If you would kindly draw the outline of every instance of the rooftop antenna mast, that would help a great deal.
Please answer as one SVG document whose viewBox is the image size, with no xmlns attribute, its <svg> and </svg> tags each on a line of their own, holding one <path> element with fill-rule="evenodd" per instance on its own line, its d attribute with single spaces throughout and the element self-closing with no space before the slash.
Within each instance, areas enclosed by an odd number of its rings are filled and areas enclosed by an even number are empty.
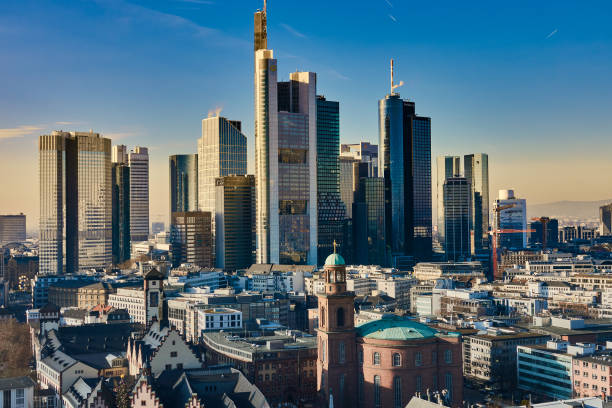
<svg viewBox="0 0 612 408">
<path fill-rule="evenodd" d="M 394 83 L 394 62 L 393 57 L 390 61 L 390 71 L 391 91 L 390 95 L 394 95 L 396 94 L 394 91 L 395 89 L 404 85 L 404 81 L 401 81 L 397 84 Z"/>
</svg>

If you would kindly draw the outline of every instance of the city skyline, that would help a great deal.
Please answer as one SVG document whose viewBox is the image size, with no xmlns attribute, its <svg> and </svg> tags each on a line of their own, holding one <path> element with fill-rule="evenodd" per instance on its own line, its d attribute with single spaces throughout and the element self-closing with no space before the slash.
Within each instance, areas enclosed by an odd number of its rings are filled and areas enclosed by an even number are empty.
<svg viewBox="0 0 612 408">
<path fill-rule="evenodd" d="M 388 58 L 396 59 L 396 77 L 407 83 L 397 90 L 402 97 L 418 103 L 417 114 L 432 116 L 432 155 L 486 152 L 490 157 L 491 199 L 498 189 L 513 188 L 531 204 L 567 199 L 590 200 L 610 198 L 607 189 L 612 183 L 605 153 L 612 124 L 605 113 L 605 95 L 611 84 L 602 68 L 610 64 L 610 28 L 596 21 L 605 14 L 596 9 L 560 3 L 553 12 L 535 7 L 531 16 L 524 16 L 519 5 L 499 9 L 449 5 L 450 11 L 431 5 L 419 5 L 413 10 L 402 4 L 381 2 L 348 9 L 343 2 L 327 8 L 321 24 L 308 24 L 308 17 L 324 6 L 316 3 L 303 15 L 297 16 L 292 5 L 273 3 L 267 8 L 274 21 L 269 27 L 270 45 L 282 64 L 278 80 L 286 80 L 293 67 L 318 73 L 318 85 L 328 99 L 340 101 L 340 143 L 356 143 L 362 141 L 377 143 L 376 101 L 388 91 Z M 12 213 L 25 212 L 29 231 L 38 226 L 36 137 L 56 129 L 81 131 L 92 128 L 115 143 L 150 147 L 151 221 L 168 221 L 168 155 L 196 153 L 201 120 L 207 117 L 207 111 L 223 106 L 222 115 L 243 121 L 248 143 L 249 174 L 254 174 L 254 134 L 252 126 L 252 9 L 261 5 L 251 1 L 229 10 L 226 5 L 181 2 L 153 3 L 149 7 L 120 1 L 89 6 L 68 4 L 39 5 L 37 12 L 27 13 L 18 3 L 0 5 L 1 49 L 14 63 L 1 68 L 2 77 L 18 79 L 5 85 L 6 93 L 0 113 L 0 145 L 3 151 L 2 182 L 12 194 L 0 197 L 0 211 Z M 54 51 L 72 62 L 96 52 L 104 63 L 132 52 L 143 61 L 120 66 L 74 64 L 67 70 L 32 62 Z M 82 39 L 70 38 L 70 30 L 45 24 L 46 18 L 66 12 L 78 21 L 77 25 L 113 23 L 119 33 L 99 35 L 87 32 Z M 60 104 L 50 104 L 48 96 L 75 93 L 82 88 L 101 96 L 85 104 L 77 98 L 67 98 Z M 331 32 L 323 28 L 345 12 L 351 24 Z M 227 12 L 236 20 L 217 29 L 214 18 Z M 218 64 L 211 64 L 209 59 L 190 55 L 196 49 L 213 53 Z M 587 12 L 591 18 L 589 26 L 575 22 Z M 509 23 L 520 12 L 521 26 Z M 508 23 L 509 30 L 498 30 L 497 23 Z M 222 62 L 231 60 L 242 61 L 230 67 Z M 368 64 L 357 64 L 367 52 Z M 163 38 L 158 48 L 147 45 Z M 163 89 L 149 92 L 154 82 Z M 297 56 L 285 51 L 300 48 Z M 414 63 L 413 52 L 423 56 Z M 411 12 L 422 18 L 414 22 Z M 356 27 L 370 27 L 361 33 Z M 227 47 L 215 45 L 223 40 Z"/>
</svg>

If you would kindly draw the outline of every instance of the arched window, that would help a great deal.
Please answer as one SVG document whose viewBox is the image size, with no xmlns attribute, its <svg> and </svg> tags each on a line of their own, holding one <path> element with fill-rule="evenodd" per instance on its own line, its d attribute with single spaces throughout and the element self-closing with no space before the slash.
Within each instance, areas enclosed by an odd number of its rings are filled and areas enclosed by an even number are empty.
<svg viewBox="0 0 612 408">
<path fill-rule="evenodd" d="M 337 326 L 339 327 L 343 327 L 345 323 L 345 313 L 343 308 L 338 308 L 337 311 Z"/>
<path fill-rule="evenodd" d="M 324 340 L 321 341 L 322 355 L 322 361 L 326 361 L 326 341 Z"/>
<path fill-rule="evenodd" d="M 448 400 L 449 402 L 452 401 L 452 386 L 453 388 L 452 374 L 449 372 L 448 371 L 445 375 L 445 387 L 448 393 L 447 396 L 448 396 Z"/>
<path fill-rule="evenodd" d="M 415 355 L 415 366 L 417 367 L 422 366 L 422 353 L 420 352 L 416 352 Z"/>
<path fill-rule="evenodd" d="M 397 367 L 401 366 L 401 357 L 399 353 L 394 353 L 393 356 L 393 360 L 392 362 L 393 366 Z"/>
<path fill-rule="evenodd" d="M 374 377 L 374 406 L 377 407 L 381 407 L 380 388 L 380 376 L 376 375 Z"/>
<path fill-rule="evenodd" d="M 338 362 L 342 364 L 345 363 L 346 359 L 345 343 L 344 342 L 340 342 L 339 345 L 339 355 Z"/>
<path fill-rule="evenodd" d="M 376 365 L 380 365 L 380 353 L 378 352 L 374 352 L 373 355 L 373 364 Z"/>
<path fill-rule="evenodd" d="M 345 386 L 345 374 L 342 374 L 339 380 L 340 394 L 339 396 L 341 400 L 342 400 L 344 396 Z"/>
<path fill-rule="evenodd" d="M 323 327 L 325 326 L 325 317 L 326 311 L 325 307 L 321 307 L 320 312 L 320 326 Z"/>
</svg>

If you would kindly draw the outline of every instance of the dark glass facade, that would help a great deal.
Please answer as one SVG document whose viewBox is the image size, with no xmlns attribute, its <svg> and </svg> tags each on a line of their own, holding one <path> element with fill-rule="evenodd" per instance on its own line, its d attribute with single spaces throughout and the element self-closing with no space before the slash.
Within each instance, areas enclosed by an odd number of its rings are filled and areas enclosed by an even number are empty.
<svg viewBox="0 0 612 408">
<path fill-rule="evenodd" d="M 174 155 L 169 157 L 170 181 L 170 212 L 182 212 L 197 211 L 198 207 L 198 154 L 187 154 L 185 155 Z"/>
<path fill-rule="evenodd" d="M 212 267 L 212 246 L 211 223 L 211 212 L 205 212 L 197 211 L 195 212 L 177 212 L 172 214 L 171 219 L 171 253 L 172 265 L 176 267 L 183 263 L 191 263 L 203 267 Z"/>
<path fill-rule="evenodd" d="M 229 271 L 246 268 L 254 263 L 255 237 L 255 179 L 253 175 L 231 176 L 216 178 L 216 213 L 215 217 L 217 229 L 216 240 L 216 267 Z"/>
<path fill-rule="evenodd" d="M 358 187 L 355 193 L 355 201 L 353 204 L 353 231 L 354 259 L 356 264 L 369 264 L 385 266 L 389 266 L 389 254 L 385 241 L 385 182 L 383 178 L 363 177 L 359 179 Z"/>
<path fill-rule="evenodd" d="M 318 208 L 318 264 L 323 265 L 327 255 L 333 252 L 333 245 L 334 241 L 342 248 L 344 244 L 344 226 L 346 222 L 346 207 L 340 196 L 340 178 L 339 155 L 340 146 L 339 141 L 340 136 L 339 127 L 339 103 L 335 101 L 329 101 L 319 95 L 316 100 L 317 116 L 317 186 Z"/>
<path fill-rule="evenodd" d="M 112 260 L 115 265 L 130 259 L 131 255 L 130 240 L 130 167 L 123 163 L 112 163 Z"/>
<path fill-rule="evenodd" d="M 489 183 L 488 160 L 488 155 L 483 153 L 464 155 L 464 161 L 465 177 L 470 181 L 472 188 L 472 222 L 474 233 L 474 247 L 476 251 L 484 248 L 488 248 L 489 236 Z"/>
<path fill-rule="evenodd" d="M 530 241 L 531 245 L 543 245 L 545 242 L 547 248 L 553 248 L 559 244 L 559 227 L 558 220 L 553 218 L 549 218 L 544 221 L 540 220 L 534 221 L 530 223 Z M 544 234 L 546 234 L 546 240 L 544 240 Z"/>
<path fill-rule="evenodd" d="M 379 131 L 380 135 L 379 158 L 379 175 L 385 178 L 385 202 L 386 242 L 393 256 L 413 256 L 418 259 L 428 259 L 431 255 L 432 226 L 431 183 L 431 118 L 416 115 L 414 102 L 400 99 L 399 95 L 392 94 L 379 101 Z"/>
<path fill-rule="evenodd" d="M 451 177 L 446 179 L 443 189 L 443 193 L 445 233 L 444 247 L 447 260 L 452 261 L 459 261 L 464 260 L 471 255 L 471 211 L 472 207 L 471 198 L 471 186 L 469 181 L 463 177 Z"/>
</svg>

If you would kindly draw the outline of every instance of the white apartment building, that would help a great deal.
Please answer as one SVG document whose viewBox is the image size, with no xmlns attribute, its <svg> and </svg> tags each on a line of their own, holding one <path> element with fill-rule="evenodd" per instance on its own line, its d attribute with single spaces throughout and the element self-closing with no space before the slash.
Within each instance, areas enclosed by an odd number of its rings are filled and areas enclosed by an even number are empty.
<svg viewBox="0 0 612 408">
<path fill-rule="evenodd" d="M 251 274 L 252 284 L 252 290 L 257 291 L 271 291 L 294 292 L 304 292 L 305 288 L 305 282 L 304 271 L 292 271 L 288 272 L 274 272 L 262 274 Z"/>
<path fill-rule="evenodd" d="M 571 290 L 571 285 L 566 282 L 556 281 L 545 282 L 539 281 L 532 281 L 527 283 L 529 297 L 536 297 L 551 298 L 556 295 L 561 294 L 568 294 Z"/>
<path fill-rule="evenodd" d="M 198 322 L 198 327 L 203 331 L 209 331 L 229 329 L 242 329 L 242 313 L 238 310 L 227 308 L 208 308 L 206 309 L 201 309 L 197 310 Z"/>
<path fill-rule="evenodd" d="M 128 311 L 131 322 L 146 324 L 145 296 L 143 288 L 119 288 L 116 294 L 110 294 L 108 300 L 109 305 L 118 309 L 124 309 Z"/>
<path fill-rule="evenodd" d="M 79 377 L 88 378 L 98 378 L 98 370 L 81 362 L 74 359 L 61 351 L 57 350 L 48 356 L 37 361 L 37 371 L 38 381 L 42 388 L 54 390 L 57 394 L 61 395 L 66 392 Z"/>
<path fill-rule="evenodd" d="M 226 277 L 222 270 L 205 270 L 198 273 L 185 275 L 172 275 L 167 278 L 168 285 L 179 286 L 188 285 L 194 287 L 200 287 L 204 286 L 209 288 L 212 291 L 226 285 Z"/>
<path fill-rule="evenodd" d="M 35 384 L 33 380 L 26 376 L 22 377 L 17 377 L 0 379 L 0 408 L 30 408 L 34 407 L 34 400 L 33 402 Z"/>
</svg>

